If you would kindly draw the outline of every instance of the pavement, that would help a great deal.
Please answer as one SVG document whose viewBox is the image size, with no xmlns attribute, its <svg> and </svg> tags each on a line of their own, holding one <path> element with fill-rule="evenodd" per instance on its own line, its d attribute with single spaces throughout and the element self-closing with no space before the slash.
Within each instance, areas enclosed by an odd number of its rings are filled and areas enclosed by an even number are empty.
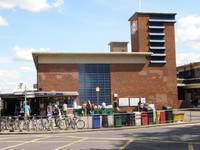
<svg viewBox="0 0 200 150">
<path fill-rule="evenodd" d="M 112 126 L 108 127 L 90 128 L 85 127 L 84 129 L 78 129 L 72 130 L 74 129 L 66 130 L 60 130 L 56 128 L 54 130 L 50 131 L 38 131 L 32 130 L 28 131 L 24 130 L 20 131 L 16 130 L 11 132 L 12 131 L 6 131 L 0 132 L 0 135 L 5 135 L 12 134 L 10 135 L 19 134 L 50 134 L 54 133 L 53 134 L 57 133 L 57 134 L 61 133 L 65 133 L 82 132 L 90 132 L 101 131 L 118 130 L 136 129 L 147 128 L 163 127 L 167 127 L 183 125 L 190 125 L 199 124 L 200 126 L 200 120 L 197 120 L 189 122 L 187 121 L 183 121 L 170 123 L 154 124 L 148 125 L 130 126 L 126 126 L 116 127 Z"/>
</svg>

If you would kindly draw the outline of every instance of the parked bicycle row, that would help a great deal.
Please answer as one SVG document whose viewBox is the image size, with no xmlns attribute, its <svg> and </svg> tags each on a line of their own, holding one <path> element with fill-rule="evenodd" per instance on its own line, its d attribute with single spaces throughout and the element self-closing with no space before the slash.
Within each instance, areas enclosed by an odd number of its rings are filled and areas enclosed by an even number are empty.
<svg viewBox="0 0 200 150">
<path fill-rule="evenodd" d="M 85 123 L 84 120 L 81 119 L 81 117 L 72 115 L 70 116 L 61 116 L 63 117 L 57 116 L 47 116 L 49 117 L 43 116 L 38 116 L 34 115 L 29 117 L 24 118 L 23 116 L 2 116 L 0 119 L 0 130 L 1 132 L 6 131 L 12 131 L 14 132 L 16 130 L 20 131 L 24 130 L 28 131 L 32 130 L 39 131 L 51 131 L 59 129 L 60 130 L 78 129 L 82 129 L 85 127 Z"/>
<path fill-rule="evenodd" d="M 21 131 L 24 130 L 31 131 L 29 130 L 36 131 L 48 131 L 59 130 L 82 129 L 90 129 L 114 127 L 135 126 L 152 125 L 169 123 L 184 122 L 200 121 L 200 109 L 171 109 L 167 110 L 160 110 L 152 111 L 144 112 L 146 111 L 138 112 L 121 112 L 110 114 L 95 114 L 84 116 L 75 116 L 70 114 L 70 116 L 64 116 L 60 117 L 55 115 L 47 117 L 48 116 L 33 116 L 25 118 L 22 116 L 8 116 L 0 117 L 0 128 L 1 132 L 8 131 L 13 131 L 17 130 Z"/>
</svg>

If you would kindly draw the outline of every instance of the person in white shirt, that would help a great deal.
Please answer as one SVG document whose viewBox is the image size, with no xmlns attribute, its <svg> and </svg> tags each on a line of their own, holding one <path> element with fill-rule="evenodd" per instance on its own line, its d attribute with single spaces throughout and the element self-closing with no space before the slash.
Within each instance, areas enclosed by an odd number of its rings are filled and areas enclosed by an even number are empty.
<svg viewBox="0 0 200 150">
<path fill-rule="evenodd" d="M 63 115 L 66 116 L 67 116 L 67 104 L 64 102 L 62 107 Z"/>
<path fill-rule="evenodd" d="M 101 106 L 102 114 L 105 114 L 106 112 L 106 104 L 103 99 Z"/>
<path fill-rule="evenodd" d="M 73 112 L 74 116 L 76 116 L 77 104 L 76 98 L 75 100 L 74 98 L 73 105 Z"/>
</svg>

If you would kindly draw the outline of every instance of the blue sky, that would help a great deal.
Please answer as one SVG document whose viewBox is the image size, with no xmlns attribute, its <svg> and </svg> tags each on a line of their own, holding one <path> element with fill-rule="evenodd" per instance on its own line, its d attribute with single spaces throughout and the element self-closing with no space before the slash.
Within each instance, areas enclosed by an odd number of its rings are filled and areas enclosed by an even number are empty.
<svg viewBox="0 0 200 150">
<path fill-rule="evenodd" d="M 32 88 L 32 84 L 36 83 L 36 72 L 31 53 L 32 51 L 67 52 L 109 52 L 109 48 L 108 43 L 111 41 L 126 41 L 130 42 L 130 26 L 128 19 L 137 11 L 139 11 L 138 0 L 0 0 L 0 73 L 0 92 L 2 93 L 13 92 L 14 89 L 18 88 L 19 83 L 23 83 L 30 89 Z M 177 66 L 200 60 L 200 14 L 199 10 L 200 2 L 199 0 L 170 0 L 166 1 L 154 0 L 141 0 L 140 11 L 145 12 L 158 12 L 177 13 L 176 18 L 175 30 L 176 40 L 176 50 Z"/>
</svg>

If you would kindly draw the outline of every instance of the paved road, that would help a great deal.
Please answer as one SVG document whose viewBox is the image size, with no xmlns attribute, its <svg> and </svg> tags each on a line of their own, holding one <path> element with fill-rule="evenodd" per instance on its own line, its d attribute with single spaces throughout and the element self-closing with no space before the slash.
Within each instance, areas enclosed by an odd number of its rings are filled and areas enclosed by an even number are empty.
<svg viewBox="0 0 200 150">
<path fill-rule="evenodd" d="M 65 150 L 63 149 L 72 150 L 122 150 L 120 149 L 131 150 L 135 149 L 144 150 L 200 150 L 200 123 L 195 124 L 182 124 L 174 126 L 166 127 L 168 126 L 151 127 L 134 129 L 132 128 L 126 129 L 118 128 L 120 129 L 107 130 L 103 131 L 89 130 L 86 132 L 66 132 L 43 134 L 18 134 L 4 135 L 0 135 L 0 150 L 47 150 Z"/>
</svg>

